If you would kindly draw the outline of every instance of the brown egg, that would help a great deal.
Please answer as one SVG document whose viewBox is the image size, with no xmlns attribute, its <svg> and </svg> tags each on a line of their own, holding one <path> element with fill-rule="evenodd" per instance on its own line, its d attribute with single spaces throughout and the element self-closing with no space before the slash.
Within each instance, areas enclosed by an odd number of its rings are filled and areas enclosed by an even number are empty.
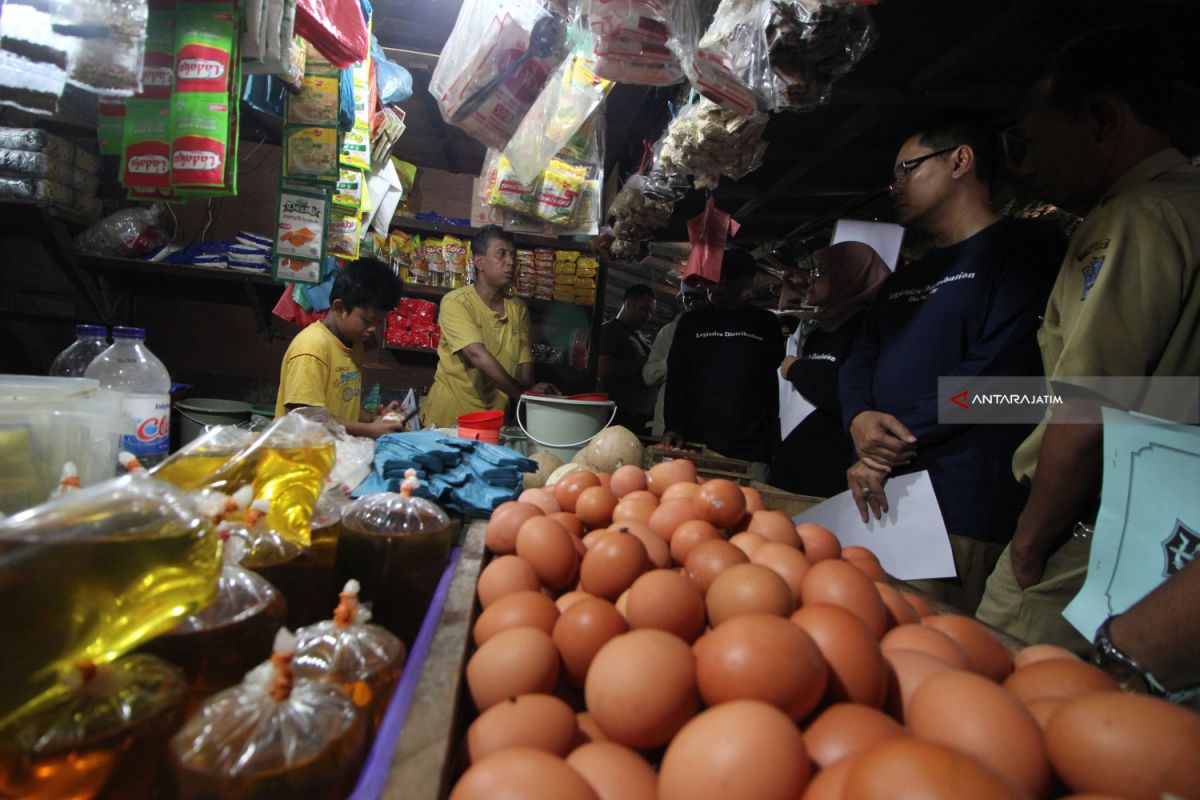
<svg viewBox="0 0 1200 800">
<path fill-rule="evenodd" d="M 576 590 L 568 592 L 558 597 L 554 602 L 559 610 L 561 616 L 566 610 L 576 603 L 584 599 L 592 597 L 593 596 L 585 592 Z"/>
<path fill-rule="evenodd" d="M 655 533 L 644 523 L 633 521 L 626 522 L 615 522 L 608 530 L 613 531 L 621 531 L 632 534 L 640 540 L 645 548 L 650 561 L 654 568 L 668 568 L 673 565 L 668 543 Z"/>
<path fill-rule="evenodd" d="M 820 650 L 830 670 L 826 697 L 833 702 L 848 701 L 861 703 L 877 708 L 882 706 L 887 686 L 887 671 L 876 638 L 857 616 L 841 607 L 823 603 L 803 606 L 789 618 L 811 636 Z"/>
<path fill-rule="evenodd" d="M 1018 670 L 1036 663 L 1047 660 L 1057 660 L 1080 661 L 1079 656 L 1065 648 L 1049 644 L 1033 644 L 1025 647 L 1014 656 L 1014 668 Z"/>
<path fill-rule="evenodd" d="M 669 486 L 676 483 L 696 483 L 696 472 L 694 463 L 686 459 L 675 459 L 654 464 L 647 473 L 648 490 L 660 497 Z"/>
<path fill-rule="evenodd" d="M 560 511 L 546 515 L 560 524 L 574 536 L 581 539 L 586 531 L 583 523 L 574 513 Z"/>
<path fill-rule="evenodd" d="M 1120 692 L 1106 692 L 1086 695 L 1067 702 L 1051 718 L 1045 736 L 1050 759 L 1056 772 L 1069 788 L 1077 792 L 1107 792 L 1133 800 L 1155 800 L 1167 793 L 1189 798 L 1200 797 L 1200 717 L 1196 712 L 1157 698 Z"/>
<path fill-rule="evenodd" d="M 922 624 L 932 627 L 946 634 L 960 645 L 966 653 L 971 670 L 985 676 L 998 683 L 1003 681 L 1013 670 L 1012 658 L 1004 644 L 984 625 L 972 618 L 956 614 L 926 616 L 922 620 Z"/>
<path fill-rule="evenodd" d="M 515 544 L 517 532 L 522 524 L 530 518 L 543 515 L 542 509 L 537 506 L 526 502 L 510 501 L 501 504 L 494 510 L 485 530 L 485 547 L 497 556 L 515 553 Z"/>
<path fill-rule="evenodd" d="M 812 564 L 805 577 L 802 592 L 802 604 L 825 603 L 842 606 L 862 619 L 877 638 L 882 637 L 886 630 L 887 620 L 886 609 L 872 580 L 849 563 L 836 559 L 827 559 Z"/>
<path fill-rule="evenodd" d="M 597 742 L 578 747 L 567 756 L 567 764 L 577 771 L 596 793 L 600 800 L 657 800 L 658 774 L 638 753 L 622 745 L 611 742 Z"/>
<path fill-rule="evenodd" d="M 685 499 L 665 501 L 658 506 L 650 517 L 648 524 L 652 530 L 666 541 L 671 542 L 678 528 L 686 522 L 697 519 L 693 502 Z"/>
<path fill-rule="evenodd" d="M 631 533 L 619 530 L 606 532 L 588 551 L 580 567 L 580 581 L 582 589 L 591 594 L 614 601 L 620 594 L 630 587 L 637 578 L 649 568 L 649 560 L 646 549 L 639 539 Z"/>
<path fill-rule="evenodd" d="M 616 599 L 615 606 L 618 611 L 627 622 L 628 620 L 628 602 L 629 590 L 626 590 Z"/>
<path fill-rule="evenodd" d="M 884 707 L 895 719 L 906 720 L 911 698 L 920 685 L 932 676 L 954 669 L 949 664 L 923 651 L 892 649 L 882 654 L 888 663 L 888 687 Z"/>
<path fill-rule="evenodd" d="M 600 480 L 596 473 L 581 471 L 576 471 L 566 474 L 553 488 L 554 497 L 563 511 L 575 512 L 577 499 L 584 489 L 600 486 Z"/>
<path fill-rule="evenodd" d="M 545 516 L 535 516 L 523 523 L 517 533 L 516 553 L 532 565 L 542 584 L 552 589 L 562 589 L 576 578 L 579 560 L 575 545 L 575 538 L 561 525 Z"/>
<path fill-rule="evenodd" d="M 612 740 L 637 749 L 653 748 L 667 743 L 697 711 L 699 703 L 695 682 L 695 659 L 688 644 L 678 637 L 659 630 L 641 629 L 617 636 L 603 646 L 594 659 L 585 684 L 585 695 L 587 707 L 604 733 Z"/>
<path fill-rule="evenodd" d="M 795 526 L 784 512 L 765 510 L 760 510 L 751 513 L 746 528 L 747 532 L 756 533 L 771 541 L 786 545 L 795 549 L 800 549 L 800 540 Z"/>
<path fill-rule="evenodd" d="M 660 502 L 659 497 L 653 493 L 647 490 L 638 490 L 627 494 L 620 498 L 624 501 L 637 502 L 648 502 L 657 507 Z"/>
<path fill-rule="evenodd" d="M 1116 690 L 1120 687 L 1115 679 L 1095 666 L 1079 660 L 1053 659 L 1035 663 L 1015 671 L 1004 680 L 1003 687 L 1027 705 L 1036 700 L 1055 699 L 1071 699 L 1095 692 Z"/>
<path fill-rule="evenodd" d="M 518 628 L 501 632 L 484 643 L 471 657 L 467 664 L 466 675 L 468 687 L 477 710 L 483 711 L 508 697 L 523 694 L 546 694 L 554 688 L 559 668 L 559 654 L 549 634 L 534 628 Z"/>
<path fill-rule="evenodd" d="M 927 653 L 945 662 L 956 669 L 964 670 L 969 669 L 969 662 L 965 652 L 959 644 L 942 632 L 916 623 L 899 625 L 887 633 L 880 642 L 880 647 L 885 656 L 889 651 L 900 649 Z"/>
<path fill-rule="evenodd" d="M 815 708 L 823 696 L 827 681 L 827 666 L 817 646 L 805 632 L 785 618 L 761 614 L 746 614 L 731 619 L 702 636 L 693 646 L 697 661 L 697 685 L 706 704 L 712 706 L 735 700 L 760 700 L 780 709 L 793 720 L 800 720 Z"/>
<path fill-rule="evenodd" d="M 844 558 L 845 562 L 852 565 L 860 571 L 874 582 L 887 582 L 888 576 L 880 564 L 877 560 L 862 558 Z"/>
<path fill-rule="evenodd" d="M 614 523 L 632 521 L 647 523 L 657 506 L 649 502 L 634 500 L 622 500 L 613 511 L 612 519 Z"/>
<path fill-rule="evenodd" d="M 1018 700 L 985 676 L 956 670 L 929 677 L 912 695 L 905 722 L 915 736 L 968 753 L 1015 782 L 1035 797 L 1042 796 L 1049 784 L 1050 772 L 1041 730 L 1028 711 Z"/>
<path fill-rule="evenodd" d="M 1050 720 L 1057 711 L 1068 701 L 1066 699 L 1057 698 L 1049 699 L 1035 700 L 1026 704 L 1027 709 L 1044 732 L 1046 731 Z"/>
<path fill-rule="evenodd" d="M 717 576 L 730 566 L 750 562 L 743 553 L 728 542 L 720 539 L 701 541 L 691 548 L 684 563 L 686 573 L 703 593 L 706 593 Z"/>
<path fill-rule="evenodd" d="M 694 501 L 700 490 L 699 484 L 692 482 L 683 482 L 670 485 L 663 493 L 659 502 L 668 502 L 672 500 L 685 500 Z"/>
<path fill-rule="evenodd" d="M 738 484 L 726 479 L 710 479 L 699 486 L 699 490 L 694 499 L 697 516 L 722 529 L 730 529 L 738 524 L 746 512 L 746 502 Z"/>
<path fill-rule="evenodd" d="M 600 482 L 600 486 L 611 491 L 611 474 L 606 472 L 598 472 L 597 476 Z"/>
<path fill-rule="evenodd" d="M 692 519 L 684 522 L 677 527 L 669 542 L 672 557 L 676 564 L 686 564 L 686 560 L 694 547 L 702 542 L 722 540 L 721 532 L 705 520 Z"/>
<path fill-rule="evenodd" d="M 823 768 L 816 772 L 809 784 L 801 800 L 843 800 L 845 788 L 851 770 L 857 759 L 852 756 L 840 760 L 829 767 Z"/>
<path fill-rule="evenodd" d="M 785 618 L 795 610 L 795 599 L 787 583 L 776 573 L 764 566 L 746 563 L 732 565 L 718 574 L 713 580 L 705 594 L 705 602 L 710 625 L 716 628 L 726 621 L 742 614 L 755 613 L 769 614 Z"/>
<path fill-rule="evenodd" d="M 844 800 L 1028 800 L 1028 794 L 1015 784 L 971 756 L 934 743 L 910 737 L 887 739 L 855 758 L 844 791 Z"/>
<path fill-rule="evenodd" d="M 647 489 L 647 477 L 645 471 L 637 465 L 627 464 L 617 468 L 612 474 L 610 488 L 617 497 L 621 498 L 633 492 Z"/>
<path fill-rule="evenodd" d="M 608 738 L 599 727 L 594 718 L 589 712 L 584 711 L 576 713 L 576 721 L 580 732 L 578 742 L 580 746 L 587 743 L 594 742 L 608 741 Z"/>
<path fill-rule="evenodd" d="M 461 776 L 450 793 L 449 800 L 495 800 L 499 798 L 519 798 L 523 800 L 598 800 L 597 796 L 584 779 L 561 758 L 547 752 L 530 748 L 517 747 L 496 752 L 473 765 Z"/>
<path fill-rule="evenodd" d="M 528 747 L 564 756 L 569 752 L 578 734 L 575 714 L 567 704 L 560 699 L 549 695 L 529 694 L 509 698 L 488 708 L 468 727 L 466 740 L 469 762 L 474 763 L 497 751 L 513 747 Z"/>
<path fill-rule="evenodd" d="M 519 497 L 519 501 L 534 505 L 538 507 L 547 515 L 559 512 L 562 510 L 559 504 L 555 499 L 552 490 L 545 488 L 533 488 L 523 491 Z"/>
<path fill-rule="evenodd" d="M 918 623 L 921 617 L 906 599 L 896 589 L 886 582 L 876 582 L 875 585 L 887 612 L 887 624 L 889 629 L 902 624 Z"/>
<path fill-rule="evenodd" d="M 728 541 L 742 551 L 748 558 L 752 558 L 754 551 L 763 544 L 767 543 L 767 539 L 757 533 L 743 532 L 730 537 Z"/>
<path fill-rule="evenodd" d="M 648 572 L 639 577 L 630 588 L 627 603 L 627 616 L 631 629 L 649 628 L 663 630 L 673 634 L 687 642 L 693 642 L 703 630 L 706 622 L 704 597 L 691 579 L 671 569 L 657 569 Z"/>
<path fill-rule="evenodd" d="M 812 563 L 840 557 L 841 549 L 840 544 L 833 532 L 819 525 L 811 523 L 804 523 L 795 527 L 801 542 L 801 548 Z"/>
<path fill-rule="evenodd" d="M 935 613 L 930 603 L 924 596 L 912 592 L 900 590 L 900 594 L 913 608 L 918 614 L 922 618 L 933 615 Z"/>
<path fill-rule="evenodd" d="M 876 561 L 878 564 L 878 556 L 872 551 L 865 547 L 854 545 L 843 547 L 839 556 L 844 559 L 863 558 Z"/>
<path fill-rule="evenodd" d="M 769 542 L 755 550 L 750 557 L 751 563 L 766 567 L 782 577 L 792 591 L 796 606 L 800 605 L 803 583 L 811 564 L 799 549 L 776 542 Z"/>
<path fill-rule="evenodd" d="M 555 602 L 538 591 L 518 591 L 501 598 L 484 610 L 476 621 L 473 630 L 473 638 L 477 647 L 501 632 L 515 628 L 532 627 L 551 633 L 560 614 Z"/>
<path fill-rule="evenodd" d="M 515 555 L 506 555 L 493 559 L 483 570 L 478 578 L 477 591 L 481 606 L 485 609 L 499 598 L 512 593 L 522 591 L 539 591 L 541 586 L 535 571 L 528 562 Z"/>
<path fill-rule="evenodd" d="M 806 749 L 811 759 L 823 769 L 827 768 L 844 759 L 865 751 L 882 741 L 909 735 L 904 727 L 883 712 L 864 705 L 852 703 L 837 703 L 827 708 L 808 726 L 803 735 Z"/>
<path fill-rule="evenodd" d="M 664 754 L 659 777 L 659 800 L 795 800 L 805 791 L 811 771 L 802 737 L 790 718 L 771 705 L 751 700 L 740 700 L 722 704 L 704 711 L 680 730 Z"/>
<path fill-rule="evenodd" d="M 583 524 L 590 529 L 606 527 L 613 522 L 613 514 L 618 502 L 617 497 L 609 490 L 601 486 L 585 488 L 577 497 L 574 512 Z"/>
<path fill-rule="evenodd" d="M 585 596 L 562 613 L 553 628 L 552 639 L 561 656 L 568 677 L 575 685 L 582 686 L 594 657 L 605 644 L 615 637 L 628 631 L 628 624 L 612 603 L 596 597 Z"/>
<path fill-rule="evenodd" d="M 740 488 L 746 500 L 746 507 L 747 513 L 752 513 L 756 511 L 765 510 L 766 506 L 761 494 L 758 490 L 752 487 L 741 486 Z"/>
<path fill-rule="evenodd" d="M 590 551 L 597 541 L 610 531 L 606 528 L 604 529 L 597 529 L 590 531 L 584 535 L 581 541 L 584 546 L 586 551 Z"/>
<path fill-rule="evenodd" d="M 582 539 L 572 536 L 572 541 L 579 561 L 581 564 L 583 557 L 587 555 L 588 547 L 583 543 Z M 603 531 L 608 529 L 596 529 Z"/>
</svg>

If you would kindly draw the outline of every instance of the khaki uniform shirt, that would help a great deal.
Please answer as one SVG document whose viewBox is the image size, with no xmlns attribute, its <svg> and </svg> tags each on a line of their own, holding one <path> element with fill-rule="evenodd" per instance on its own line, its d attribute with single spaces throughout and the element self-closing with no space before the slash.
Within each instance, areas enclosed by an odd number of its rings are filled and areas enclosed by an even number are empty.
<svg viewBox="0 0 1200 800">
<path fill-rule="evenodd" d="M 470 366 L 459 351 L 473 343 L 480 342 L 508 373 L 515 377 L 518 365 L 532 362 L 531 328 L 528 311 L 524 303 L 514 298 L 505 298 L 503 313 L 497 314 L 488 307 L 473 286 L 466 286 L 448 293 L 440 303 L 438 320 L 441 330 L 435 379 L 425 406 L 423 417 L 426 424 L 438 427 L 454 427 L 460 415 L 473 412 L 504 409 L 508 398 L 504 392 L 490 383 L 480 370 Z"/>
<path fill-rule="evenodd" d="M 1037 334 L 1048 378 L 1103 376 L 1200 376 L 1200 172 L 1177 150 L 1169 147 L 1143 160 L 1113 185 L 1102 202 L 1087 215 L 1074 233 L 1047 306 L 1044 324 Z M 1014 473 L 1018 479 L 1033 480 L 1044 428 L 1044 422 L 1020 445 L 1013 458 Z"/>
</svg>

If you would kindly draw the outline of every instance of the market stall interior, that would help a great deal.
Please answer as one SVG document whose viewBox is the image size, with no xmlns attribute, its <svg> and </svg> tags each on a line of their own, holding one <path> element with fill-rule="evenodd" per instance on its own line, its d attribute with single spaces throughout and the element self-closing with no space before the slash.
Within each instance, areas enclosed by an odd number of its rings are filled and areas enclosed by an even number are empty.
<svg viewBox="0 0 1200 800">
<path fill-rule="evenodd" d="M 1082 300 L 1116 315 L 1114 235 L 1062 256 L 1081 212 L 1124 191 L 1150 165 L 1177 180 L 1153 212 L 1200 209 L 1200 61 L 1193 46 L 1200 6 L 1182 1 L 837 0 L 10 0 L 0 8 L 0 466 L 0 797 L 74 797 L 730 800 L 811 797 L 1200 797 L 1196 614 L 1200 376 L 1191 341 L 1200 294 L 1191 280 L 1146 378 L 1166 378 L 1183 411 L 1099 402 L 1067 380 L 1067 412 L 1093 411 L 1064 435 L 1053 410 L 996 424 L 891 416 L 882 395 L 934 409 L 932 381 L 972 360 L 1060 379 L 1047 348 L 1088 322 Z M 1080 207 L 1060 208 L 1016 170 L 1017 111 L 1050 55 L 1088 31 L 1117 25 L 1142 27 L 1179 52 L 1169 133 L 1106 86 L 1133 135 L 1112 150 L 1130 161 Z M 1032 568 L 1068 598 L 1048 616 L 1056 631 L 1017 638 L 997 615 L 1007 568 L 1022 606 L 1038 595 Z M 1006 551 L 1041 509 L 1071 499 L 1059 552 Z M 778 453 L 798 440 L 797 470 L 821 468 L 822 490 L 791 485 Z M 1033 442 L 1032 489 L 1012 481 L 1015 448 Z M 1156 269 L 1195 272 L 1193 234 L 1187 251 L 1157 259 Z M 974 158 L 994 140 L 1005 152 L 994 183 Z M 926 191 L 930 209 L 906 218 L 891 198 Z M 931 347 L 919 358 L 887 347 L 906 338 Z M 962 123 L 946 146 L 931 141 L 948 118 Z M 948 216 L 973 232 L 944 240 Z M 1077 498 L 1045 476 L 1075 477 Z M 1078 570 L 1054 561 L 1083 547 Z"/>
</svg>

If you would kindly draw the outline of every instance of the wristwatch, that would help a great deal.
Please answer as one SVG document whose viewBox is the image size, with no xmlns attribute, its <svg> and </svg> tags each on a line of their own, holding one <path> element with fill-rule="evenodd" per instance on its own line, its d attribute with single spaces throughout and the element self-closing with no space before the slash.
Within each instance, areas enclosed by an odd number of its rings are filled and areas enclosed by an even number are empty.
<svg viewBox="0 0 1200 800">
<path fill-rule="evenodd" d="M 1093 644 L 1093 662 L 1101 669 L 1115 678 L 1123 689 L 1141 692 L 1149 695 L 1163 698 L 1174 703 L 1185 704 L 1200 696 L 1200 684 L 1175 692 L 1167 690 L 1154 675 L 1137 661 L 1122 650 L 1112 641 L 1110 631 L 1114 615 L 1106 618 L 1097 631 Z"/>
</svg>

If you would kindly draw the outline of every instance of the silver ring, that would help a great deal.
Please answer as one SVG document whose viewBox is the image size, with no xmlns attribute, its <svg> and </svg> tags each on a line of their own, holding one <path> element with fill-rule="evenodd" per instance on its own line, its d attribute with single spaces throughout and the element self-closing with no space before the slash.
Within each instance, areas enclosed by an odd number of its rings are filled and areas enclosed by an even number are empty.
<svg viewBox="0 0 1200 800">
<path fill-rule="evenodd" d="M 863 488 L 861 491 L 861 496 L 865 498 L 866 497 L 872 494 L 872 490 L 869 488 Z"/>
</svg>

